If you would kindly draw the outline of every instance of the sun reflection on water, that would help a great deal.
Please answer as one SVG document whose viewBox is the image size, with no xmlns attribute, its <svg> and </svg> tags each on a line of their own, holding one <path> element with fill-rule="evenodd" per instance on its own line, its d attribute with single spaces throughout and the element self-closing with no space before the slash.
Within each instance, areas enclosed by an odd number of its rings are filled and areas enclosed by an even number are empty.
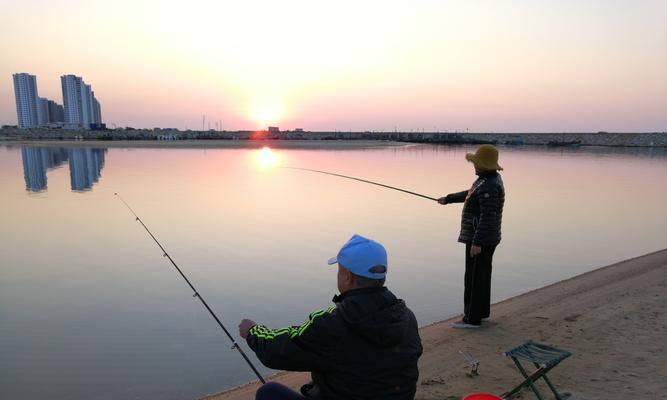
<svg viewBox="0 0 667 400">
<path fill-rule="evenodd" d="M 270 147 L 266 146 L 257 151 L 254 156 L 254 160 L 258 167 L 264 170 L 273 168 L 279 165 L 279 157 Z"/>
</svg>

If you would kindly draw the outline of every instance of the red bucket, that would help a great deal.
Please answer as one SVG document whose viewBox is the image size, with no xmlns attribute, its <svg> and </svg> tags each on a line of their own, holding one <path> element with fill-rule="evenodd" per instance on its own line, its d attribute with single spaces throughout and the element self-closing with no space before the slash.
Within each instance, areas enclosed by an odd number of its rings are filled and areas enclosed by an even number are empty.
<svg viewBox="0 0 667 400">
<path fill-rule="evenodd" d="M 465 396 L 462 400 L 502 400 L 502 398 L 492 394 L 484 393 L 472 393 L 474 394 L 469 394 Z"/>
</svg>

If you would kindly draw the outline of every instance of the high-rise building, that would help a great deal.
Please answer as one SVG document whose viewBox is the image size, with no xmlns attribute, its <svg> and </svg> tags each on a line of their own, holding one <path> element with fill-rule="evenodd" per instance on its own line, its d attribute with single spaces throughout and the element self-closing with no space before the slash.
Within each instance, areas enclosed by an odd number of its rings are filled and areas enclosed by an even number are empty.
<svg viewBox="0 0 667 400">
<path fill-rule="evenodd" d="M 92 93 L 91 86 L 82 82 L 81 90 L 82 102 L 82 123 L 85 128 L 89 128 L 91 123 L 93 123 L 93 114 Z"/>
<path fill-rule="evenodd" d="M 101 109 L 101 107 L 99 101 L 95 98 L 94 93 L 94 91 L 92 96 L 93 102 L 93 110 L 94 120 L 96 124 L 102 124 Z"/>
<path fill-rule="evenodd" d="M 45 98 L 39 97 L 38 100 L 38 117 L 39 125 L 43 126 L 62 123 L 64 122 L 64 116 L 63 107 L 51 100 Z"/>
<path fill-rule="evenodd" d="M 52 100 L 48 100 L 49 116 L 49 123 L 64 123 L 64 111 L 63 106 L 58 104 Z"/>
<path fill-rule="evenodd" d="M 48 98 L 37 97 L 37 102 L 38 126 L 43 126 L 49 123 Z"/>
<path fill-rule="evenodd" d="M 13 79 L 17 112 L 18 126 L 22 129 L 26 129 L 35 127 L 39 125 L 38 96 L 36 76 L 25 73 L 14 73 Z"/>
<path fill-rule="evenodd" d="M 61 76 L 61 85 L 62 85 L 65 126 L 69 128 L 74 128 L 81 127 L 83 118 L 82 99 L 81 91 L 82 79 L 73 75 Z"/>
<path fill-rule="evenodd" d="M 94 94 L 90 85 L 86 84 L 81 77 L 73 75 L 65 75 L 61 77 L 61 81 L 63 97 L 65 126 L 69 128 L 82 128 L 87 129 L 102 124 L 101 117 L 101 107 Z"/>
</svg>

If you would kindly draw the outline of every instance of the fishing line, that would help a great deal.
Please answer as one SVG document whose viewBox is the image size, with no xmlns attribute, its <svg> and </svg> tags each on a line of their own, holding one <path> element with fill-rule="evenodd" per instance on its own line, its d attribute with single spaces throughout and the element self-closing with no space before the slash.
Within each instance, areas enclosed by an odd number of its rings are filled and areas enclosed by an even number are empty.
<svg viewBox="0 0 667 400">
<path fill-rule="evenodd" d="M 114 193 L 125 205 L 147 232 L 163 252 L 163 257 L 169 258 L 169 260 L 194 292 L 193 298 L 194 297 L 198 298 L 213 317 L 220 327 L 231 341 L 233 343 L 232 348 L 238 350 L 241 355 L 262 383 L 267 383 L 249 359 L 242 349 L 237 343 L 232 336 L 196 289 L 178 266 L 160 243 L 140 218 L 122 197 L 118 193 Z"/>
<path fill-rule="evenodd" d="M 435 201 L 439 199 L 428 196 L 410 191 L 403 189 L 372 181 L 345 175 L 324 171 L 312 169 L 296 167 L 284 166 L 279 166 L 279 168 L 283 168 L 290 169 L 306 171 L 324 174 L 358 181 L 379 186 L 402 192 Z"/>
</svg>

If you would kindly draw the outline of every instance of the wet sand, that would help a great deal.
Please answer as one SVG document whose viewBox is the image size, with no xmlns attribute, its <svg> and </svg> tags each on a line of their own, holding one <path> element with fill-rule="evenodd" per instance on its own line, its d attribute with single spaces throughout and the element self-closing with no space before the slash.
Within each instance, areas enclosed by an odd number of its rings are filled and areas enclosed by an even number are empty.
<svg viewBox="0 0 667 400">
<path fill-rule="evenodd" d="M 430 400 L 457 399 L 472 392 L 504 393 L 523 380 L 512 361 L 501 353 L 529 339 L 559 347 L 574 354 L 547 374 L 559 391 L 571 393 L 573 399 L 667 399 L 667 249 L 595 270 L 492 305 L 491 321 L 482 328 L 474 330 L 455 330 L 450 325 L 461 316 L 420 328 L 425 353 L 420 360 L 420 378 L 416 399 Z M 250 384 L 211 396 L 206 400 L 252 400 L 259 383 Z M 270 378 L 296 388 L 308 380 L 308 373 L 280 373 Z M 469 377 L 470 367 L 460 353 L 461 349 L 470 353 L 480 360 L 479 376 Z M 539 382 L 538 387 L 546 398 L 553 398 L 545 384 Z M 525 390 L 518 398 L 530 399 L 535 398 L 531 392 Z"/>
</svg>

